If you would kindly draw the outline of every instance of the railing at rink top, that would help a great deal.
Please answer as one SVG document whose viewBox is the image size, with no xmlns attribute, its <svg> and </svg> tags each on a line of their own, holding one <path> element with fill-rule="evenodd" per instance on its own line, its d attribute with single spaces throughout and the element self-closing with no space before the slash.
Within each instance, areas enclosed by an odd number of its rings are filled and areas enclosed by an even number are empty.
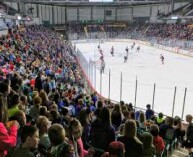
<svg viewBox="0 0 193 157">
<path fill-rule="evenodd" d="M 100 65 L 97 65 L 97 63 L 92 61 L 85 58 L 81 51 L 77 49 L 77 53 L 76 53 L 78 61 L 89 81 L 93 89 L 97 91 L 101 95 L 106 98 L 110 99 L 113 101 L 118 101 L 122 100 L 128 103 L 134 104 L 134 107 L 141 108 L 145 108 L 146 104 L 151 104 L 152 108 L 157 112 L 162 112 L 166 115 L 174 117 L 176 115 L 184 119 L 186 114 L 193 113 L 193 108 L 191 107 L 193 100 L 193 90 L 184 87 L 176 86 L 175 87 L 161 86 L 159 82 L 161 80 L 157 80 L 157 83 L 154 83 L 148 80 L 141 79 L 136 77 L 129 74 L 120 72 L 120 70 L 115 70 L 105 69 L 104 73 L 101 73 Z"/>
<path fill-rule="evenodd" d="M 154 44 L 161 45 L 169 47 L 174 47 L 185 50 L 189 50 L 192 51 L 193 49 L 193 42 L 190 40 L 183 40 L 175 39 L 165 38 L 153 37 L 141 35 L 137 33 L 133 33 L 132 35 L 131 33 L 131 38 L 133 39 L 142 40 L 147 42 L 151 42 L 149 43 Z"/>
</svg>

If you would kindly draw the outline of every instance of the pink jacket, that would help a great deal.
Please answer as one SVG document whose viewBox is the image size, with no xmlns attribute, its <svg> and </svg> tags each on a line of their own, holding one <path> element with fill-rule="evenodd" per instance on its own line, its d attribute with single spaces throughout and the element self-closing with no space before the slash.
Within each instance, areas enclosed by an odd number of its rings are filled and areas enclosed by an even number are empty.
<svg viewBox="0 0 193 157">
<path fill-rule="evenodd" d="M 0 122 L 0 157 L 4 157 L 6 154 L 8 149 L 9 149 L 15 146 L 17 141 L 17 126 L 14 125 L 10 127 L 9 132 L 6 128 L 3 123 Z"/>
<path fill-rule="evenodd" d="M 79 157 L 88 157 L 88 151 L 84 149 L 82 140 L 80 137 L 77 141 L 77 145 L 79 149 Z M 73 142 L 70 138 L 69 143 L 73 145 Z"/>
<path fill-rule="evenodd" d="M 77 141 L 78 146 L 79 144 L 80 152 L 79 157 L 86 157 L 88 155 L 88 151 L 86 151 L 83 147 L 83 143 L 81 138 L 80 137 Z"/>
</svg>

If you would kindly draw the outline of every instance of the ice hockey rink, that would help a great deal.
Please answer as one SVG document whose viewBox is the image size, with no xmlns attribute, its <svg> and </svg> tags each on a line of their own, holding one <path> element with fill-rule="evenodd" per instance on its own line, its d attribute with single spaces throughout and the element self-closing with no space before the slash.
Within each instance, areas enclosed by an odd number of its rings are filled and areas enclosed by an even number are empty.
<svg viewBox="0 0 193 157">
<path fill-rule="evenodd" d="M 135 100 L 136 78 L 137 80 L 137 91 L 136 106 L 138 107 L 145 108 L 146 104 L 152 104 L 153 99 L 153 95 L 154 83 L 156 84 L 155 92 L 154 107 L 155 112 L 162 112 L 167 115 L 172 115 L 172 109 L 174 96 L 174 92 L 175 86 L 177 87 L 175 101 L 174 115 L 182 116 L 182 112 L 184 97 L 184 91 L 187 86 L 187 92 L 185 102 L 184 115 L 191 113 L 193 113 L 193 68 L 193 58 L 186 56 L 159 49 L 151 46 L 141 45 L 140 46 L 140 52 L 136 52 L 136 47 L 140 45 L 136 44 L 133 50 L 129 50 L 129 53 L 127 63 L 124 63 L 124 57 L 126 54 L 126 47 L 130 48 L 132 44 L 132 41 L 124 42 L 120 41 L 120 42 L 107 41 L 99 44 L 103 51 L 105 63 L 105 70 L 102 76 L 102 89 L 100 89 L 100 62 L 98 61 L 101 55 L 98 50 L 98 42 L 92 42 L 86 43 L 76 42 L 76 46 L 82 53 L 88 61 L 91 59 L 96 61 L 96 65 L 97 69 L 95 73 L 96 81 L 95 85 L 93 85 L 98 92 L 103 96 L 111 99 L 116 101 L 120 101 L 120 95 L 122 96 L 121 99 L 127 103 L 131 102 L 134 104 Z M 161 64 L 160 55 L 161 53 L 165 58 L 165 63 Z M 122 73 L 122 93 L 121 95 L 120 89 L 121 71 Z M 114 57 L 111 56 L 110 52 L 112 45 L 114 48 Z M 109 69 L 110 71 L 111 81 L 109 94 Z"/>
</svg>

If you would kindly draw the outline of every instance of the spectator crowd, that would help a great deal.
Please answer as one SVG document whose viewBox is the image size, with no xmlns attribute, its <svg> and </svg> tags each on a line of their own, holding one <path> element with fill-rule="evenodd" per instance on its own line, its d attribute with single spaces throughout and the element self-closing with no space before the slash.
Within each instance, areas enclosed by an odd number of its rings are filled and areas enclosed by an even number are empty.
<svg viewBox="0 0 193 157">
<path fill-rule="evenodd" d="M 86 88 L 84 77 L 76 59 L 75 53 L 70 42 L 63 40 L 57 33 L 42 26 L 15 27 L 7 36 L 0 37 L 0 135 L 0 157 L 98 157 L 148 157 L 161 156 L 164 152 L 166 145 L 171 144 L 176 139 L 180 146 L 186 147 L 190 153 L 193 146 L 193 132 L 192 115 L 187 115 L 186 119 L 189 124 L 187 130 L 183 129 L 182 120 L 178 117 L 165 117 L 162 112 L 156 116 L 149 103 L 146 106 L 146 111 L 139 111 L 134 108 L 131 103 L 128 104 L 122 101 L 120 103 L 114 104 L 109 100 L 99 97 L 95 91 L 90 94 Z M 146 31 L 152 35 L 156 35 L 156 31 Z"/>
<path fill-rule="evenodd" d="M 112 38 L 123 37 L 134 34 L 140 34 L 140 36 L 142 35 L 145 37 L 156 37 L 161 39 L 165 39 L 165 38 L 169 39 L 186 40 L 192 40 L 193 38 L 193 28 L 191 27 L 191 23 L 174 24 L 158 23 L 153 24 L 145 23 L 147 24 L 142 23 L 144 24 L 132 24 L 127 26 L 121 25 L 123 24 L 117 25 L 113 25 L 109 24 L 105 25 L 84 25 L 87 26 L 88 32 L 102 32 L 104 28 L 104 30 L 109 33 L 109 37 Z M 77 24 L 69 27 L 69 31 L 72 33 L 76 33 L 84 35 L 84 29 L 83 25 Z"/>
</svg>

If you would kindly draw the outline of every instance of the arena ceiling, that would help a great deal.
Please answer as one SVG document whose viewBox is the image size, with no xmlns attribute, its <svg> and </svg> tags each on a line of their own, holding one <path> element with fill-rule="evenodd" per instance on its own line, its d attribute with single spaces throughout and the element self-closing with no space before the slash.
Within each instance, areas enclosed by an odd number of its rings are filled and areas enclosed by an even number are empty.
<svg viewBox="0 0 193 157">
<path fill-rule="evenodd" d="M 166 3 L 170 3 L 174 0 L 113 0 L 113 2 L 105 2 L 102 0 L 104 2 L 89 2 L 89 0 L 6 0 L 6 2 L 14 2 L 35 4 L 53 5 L 61 6 L 66 5 L 83 6 L 116 6 L 135 5 L 144 5 L 155 4 Z"/>
</svg>

